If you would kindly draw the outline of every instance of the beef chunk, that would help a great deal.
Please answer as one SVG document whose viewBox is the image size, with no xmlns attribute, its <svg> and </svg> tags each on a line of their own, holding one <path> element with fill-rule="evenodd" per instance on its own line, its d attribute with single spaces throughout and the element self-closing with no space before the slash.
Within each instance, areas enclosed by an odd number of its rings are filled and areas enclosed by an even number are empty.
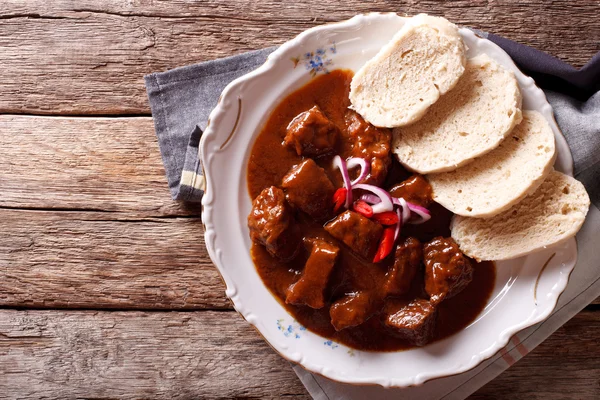
<svg viewBox="0 0 600 400">
<path fill-rule="evenodd" d="M 382 233 L 383 229 L 381 225 L 355 212 L 348 210 L 338 216 L 332 221 L 325 225 L 325 229 L 334 237 L 342 242 L 349 247 L 352 251 L 368 260 L 372 260 L 377 249 Z"/>
<path fill-rule="evenodd" d="M 294 167 L 283 177 L 282 186 L 286 193 L 287 200 L 294 206 L 316 219 L 328 218 L 331 214 L 333 205 L 333 195 L 335 192 L 335 188 L 327 176 L 324 170 L 320 167 L 311 159 L 307 159 Z"/>
<path fill-rule="evenodd" d="M 380 310 L 383 304 L 382 298 L 370 292 L 364 291 L 359 292 L 352 293 L 345 296 L 333 303 L 330 309 L 331 323 L 337 331 L 362 324 L 364 322 Z"/>
<path fill-rule="evenodd" d="M 351 155 L 369 160 L 371 164 L 371 170 L 364 183 L 380 185 L 384 181 L 388 171 L 391 166 L 391 131 L 386 128 L 378 128 L 365 121 L 360 115 L 350 109 L 345 115 L 346 130 L 351 147 Z"/>
<path fill-rule="evenodd" d="M 394 197 L 402 197 L 407 201 L 427 208 L 433 201 L 433 192 L 431 186 L 423 176 L 419 175 L 414 175 L 406 180 L 390 188 L 389 193 Z"/>
<path fill-rule="evenodd" d="M 415 345 L 422 346 L 428 343 L 433 337 L 437 313 L 435 308 L 428 300 L 418 299 L 408 303 L 404 301 L 395 299 L 391 299 L 386 302 L 382 316 L 382 320 L 384 324 L 394 335 L 406 340 Z"/>
<path fill-rule="evenodd" d="M 305 239 L 306 244 L 311 248 L 309 257 L 305 265 L 301 278 L 295 283 L 290 286 L 287 292 L 286 303 L 298 305 L 306 305 L 312 308 L 318 309 L 324 307 L 325 303 L 325 290 L 331 273 L 334 267 L 339 251 L 338 247 L 321 239 Z"/>
<path fill-rule="evenodd" d="M 283 191 L 275 186 L 271 186 L 263 190 L 253 201 L 252 209 L 248 217 L 248 225 L 250 232 L 250 237 L 253 242 L 264 245 L 269 253 L 274 256 L 283 260 L 289 260 L 295 256 L 301 242 L 301 233 L 295 222 L 292 210 L 285 198 Z"/>
<path fill-rule="evenodd" d="M 386 280 L 383 288 L 385 295 L 401 295 L 409 291 L 413 280 L 420 266 L 423 257 L 422 246 L 419 240 L 415 238 L 409 237 L 397 247 L 395 254 L 395 259 L 394 263 L 390 268 L 386 275 Z"/>
<path fill-rule="evenodd" d="M 298 155 L 315 156 L 331 153 L 335 147 L 339 134 L 339 129 L 325 115 L 318 106 L 311 107 L 311 109 L 300 114 L 293 119 L 288 126 L 284 142 L 287 146 L 294 149 Z"/>
<path fill-rule="evenodd" d="M 455 241 L 451 238 L 438 237 L 424 245 L 425 279 L 425 289 L 431 300 L 432 304 L 436 305 L 443 300 L 450 298 L 460 292 L 471 282 L 473 275 L 473 270 L 471 262 L 460 250 Z"/>
</svg>

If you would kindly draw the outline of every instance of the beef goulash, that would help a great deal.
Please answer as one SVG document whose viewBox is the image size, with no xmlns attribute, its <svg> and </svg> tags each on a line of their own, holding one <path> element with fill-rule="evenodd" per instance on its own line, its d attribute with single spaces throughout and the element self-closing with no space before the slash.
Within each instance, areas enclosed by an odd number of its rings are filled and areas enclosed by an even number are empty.
<svg viewBox="0 0 600 400">
<path fill-rule="evenodd" d="M 391 130 L 373 126 L 349 108 L 349 93 L 352 71 L 336 70 L 316 78 L 287 97 L 275 108 L 252 148 L 248 166 L 248 189 L 253 202 L 248 224 L 252 243 L 251 254 L 258 272 L 266 286 L 296 320 L 310 331 L 357 349 L 376 351 L 394 351 L 424 345 L 451 335 L 469 325 L 485 307 L 494 285 L 495 267 L 492 262 L 478 263 L 464 255 L 450 236 L 451 213 L 432 200 L 432 189 L 422 176 L 409 174 L 391 155 Z"/>
</svg>

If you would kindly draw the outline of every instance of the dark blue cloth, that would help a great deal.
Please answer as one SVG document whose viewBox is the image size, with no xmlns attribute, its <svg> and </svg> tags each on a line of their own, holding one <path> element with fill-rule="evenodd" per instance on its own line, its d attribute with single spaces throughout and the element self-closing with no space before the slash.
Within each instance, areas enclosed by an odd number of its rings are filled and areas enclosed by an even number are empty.
<svg viewBox="0 0 600 400">
<path fill-rule="evenodd" d="M 524 73 L 532 77 L 541 88 L 565 94 L 576 99 L 584 101 L 600 90 L 600 53 L 596 54 L 584 67 L 578 69 L 546 53 L 493 34 L 488 34 L 487 38 L 504 49 Z"/>
</svg>

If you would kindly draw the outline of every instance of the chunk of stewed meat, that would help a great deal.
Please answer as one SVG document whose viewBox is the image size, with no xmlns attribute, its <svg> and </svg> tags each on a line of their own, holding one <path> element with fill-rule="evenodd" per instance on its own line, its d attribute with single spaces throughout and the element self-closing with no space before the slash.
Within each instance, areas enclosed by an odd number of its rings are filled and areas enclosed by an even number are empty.
<svg viewBox="0 0 600 400">
<path fill-rule="evenodd" d="M 433 201 L 433 192 L 431 186 L 423 176 L 419 175 L 414 175 L 404 181 L 395 185 L 390 188 L 389 193 L 394 197 L 403 197 L 406 201 L 425 207 L 429 207 Z"/>
<path fill-rule="evenodd" d="M 423 250 L 424 254 L 425 272 L 425 289 L 431 301 L 434 305 L 457 294 L 461 291 L 471 282 L 473 275 L 473 268 L 470 259 L 465 256 L 452 238 L 437 237 L 425 244 Z"/>
<path fill-rule="evenodd" d="M 362 324 L 364 322 L 376 313 L 381 310 L 383 303 L 382 298 L 373 293 L 365 291 L 358 292 L 349 294 L 334 302 L 330 309 L 331 323 L 337 331 Z"/>
<path fill-rule="evenodd" d="M 289 260 L 295 256 L 301 243 L 301 233 L 294 219 L 292 209 L 285 199 L 285 195 L 282 190 L 273 186 L 264 189 L 254 200 L 251 211 L 248 217 L 248 225 L 250 233 L 250 237 L 253 242 L 264 245 L 269 253 L 274 256 L 283 260 Z"/>
<path fill-rule="evenodd" d="M 339 247 L 322 239 L 305 239 L 305 243 L 310 250 L 310 254 L 303 271 L 300 279 L 288 288 L 286 298 L 286 303 L 298 305 L 306 305 L 312 308 L 317 309 L 324 307 L 325 303 L 325 291 L 332 271 L 335 265 L 339 251 Z"/>
<path fill-rule="evenodd" d="M 339 129 L 333 122 L 332 123 L 317 105 L 307 111 L 303 112 L 294 118 L 287 127 L 284 143 L 289 147 L 294 149 L 298 155 L 313 156 L 318 156 L 333 152 L 339 135 Z"/>
<path fill-rule="evenodd" d="M 335 238 L 341 241 L 355 253 L 361 256 L 367 260 L 372 260 L 377 249 L 382 233 L 383 229 L 381 225 L 355 212 L 349 210 L 337 216 L 334 220 L 325 225 L 325 229 Z"/>
<path fill-rule="evenodd" d="M 316 164 L 314 160 L 310 159 L 306 159 L 301 163 L 292 167 L 290 171 L 285 175 L 282 181 L 282 187 L 286 193 L 286 197 L 289 203 L 316 219 L 321 219 L 330 217 L 333 206 L 333 196 L 335 192 L 335 188 L 323 169 Z"/>
<path fill-rule="evenodd" d="M 365 121 L 361 116 L 352 110 L 348 110 L 345 115 L 345 120 L 346 130 L 351 149 L 350 154 L 355 157 L 359 157 L 370 161 L 371 165 L 370 173 L 365 180 L 364 183 L 380 185 L 384 181 L 388 171 L 391 166 L 391 131 L 386 128 L 378 128 Z"/>
<path fill-rule="evenodd" d="M 433 337 L 437 314 L 435 306 L 432 305 L 430 301 L 419 299 L 408 302 L 397 299 L 389 299 L 386 303 L 382 316 L 383 324 L 396 336 L 408 341 L 417 346 L 422 346 L 428 343 Z"/>
<path fill-rule="evenodd" d="M 412 237 L 408 237 L 396 248 L 394 263 L 389 269 L 386 275 L 386 280 L 383 289 L 386 296 L 394 296 L 401 295 L 409 291 L 413 280 L 419 269 L 423 257 L 422 246 L 419 240 Z"/>
</svg>

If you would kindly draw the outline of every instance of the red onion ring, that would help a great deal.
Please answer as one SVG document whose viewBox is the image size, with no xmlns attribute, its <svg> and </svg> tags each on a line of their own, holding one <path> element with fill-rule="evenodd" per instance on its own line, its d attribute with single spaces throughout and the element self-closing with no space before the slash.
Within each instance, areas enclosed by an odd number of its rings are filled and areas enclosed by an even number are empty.
<svg viewBox="0 0 600 400">
<path fill-rule="evenodd" d="M 396 225 L 394 236 L 394 242 L 396 241 L 400 233 L 402 224 L 402 218 L 400 214 L 400 210 L 398 209 L 396 209 L 396 213 L 398 217 L 398 221 Z"/>
<path fill-rule="evenodd" d="M 364 159 L 357 157 L 352 157 L 347 160 L 347 169 L 349 170 L 355 167 L 360 166 L 360 174 L 356 179 L 351 182 L 351 185 L 354 185 L 365 179 L 368 175 L 370 171 L 370 164 Z"/>
<path fill-rule="evenodd" d="M 347 190 L 347 194 L 345 204 L 344 203 L 345 208 L 349 209 L 352 202 L 352 185 L 350 181 L 349 174 L 347 169 L 346 162 L 337 154 L 333 159 L 333 165 L 339 169 L 341 173 L 344 184 L 344 186 Z"/>
<path fill-rule="evenodd" d="M 374 185 L 366 184 L 356 184 L 352 189 L 361 189 L 372 193 L 376 196 L 382 201 L 372 206 L 373 210 L 373 213 L 379 213 L 387 211 L 392 211 L 393 209 L 392 197 L 387 191 Z"/>
<path fill-rule="evenodd" d="M 428 221 L 431 217 L 430 211 L 424 207 L 418 205 L 407 201 L 402 198 L 392 197 L 390 195 L 393 205 L 401 206 L 402 216 L 401 214 L 402 223 L 421 224 Z M 373 194 L 368 193 L 361 195 L 360 199 L 372 205 L 379 205 L 382 201 L 380 196 Z M 416 214 L 419 218 L 418 220 L 412 221 L 412 213 Z M 382 211 L 374 211 L 378 208 L 373 207 L 374 213 L 384 212 Z M 354 188 L 357 188 L 355 184 Z"/>
<path fill-rule="evenodd" d="M 364 194 L 359 198 L 362 200 L 368 203 L 369 204 L 377 204 L 381 202 L 381 199 L 378 197 L 372 194 Z"/>
<path fill-rule="evenodd" d="M 421 224 L 428 221 L 431 217 L 430 211 L 421 206 L 408 202 L 406 202 L 409 209 L 414 213 L 418 215 L 421 219 L 416 221 L 411 221 L 412 224 Z"/>
<path fill-rule="evenodd" d="M 402 214 L 402 223 L 407 223 L 411 216 L 411 210 L 409 209 L 408 202 L 403 198 L 399 198 L 400 206 L 401 204 Z"/>
</svg>

